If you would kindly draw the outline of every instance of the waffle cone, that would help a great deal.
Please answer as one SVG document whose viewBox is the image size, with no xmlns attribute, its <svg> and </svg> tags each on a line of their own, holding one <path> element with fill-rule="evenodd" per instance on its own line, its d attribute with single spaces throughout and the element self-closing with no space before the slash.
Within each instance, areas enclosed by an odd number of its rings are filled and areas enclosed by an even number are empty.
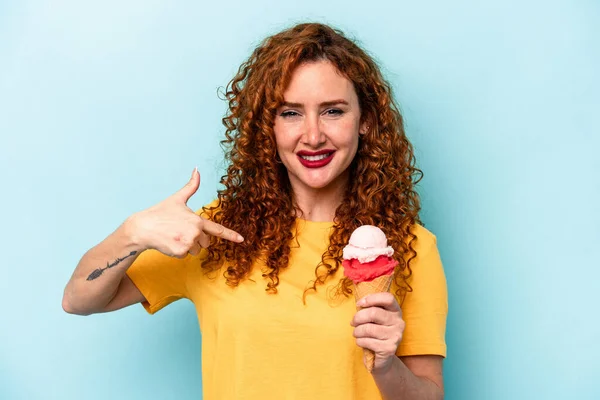
<svg viewBox="0 0 600 400">
<path fill-rule="evenodd" d="M 358 282 L 354 282 L 354 289 L 355 299 L 357 302 L 361 299 L 370 294 L 385 292 L 389 291 L 393 279 L 393 275 L 382 275 L 371 281 Z M 375 354 L 370 349 L 364 349 L 365 363 L 369 372 L 371 372 L 374 366 Z M 357 306 L 357 311 L 363 308 L 361 307 Z"/>
</svg>

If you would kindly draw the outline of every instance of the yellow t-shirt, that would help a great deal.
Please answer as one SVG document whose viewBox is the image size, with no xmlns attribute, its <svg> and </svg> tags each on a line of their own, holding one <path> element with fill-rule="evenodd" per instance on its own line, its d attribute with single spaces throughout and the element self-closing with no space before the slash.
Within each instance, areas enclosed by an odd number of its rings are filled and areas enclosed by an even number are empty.
<svg viewBox="0 0 600 400">
<path fill-rule="evenodd" d="M 303 305 L 302 295 L 309 282 L 315 278 L 314 271 L 328 245 L 333 223 L 298 220 L 298 246 L 292 246 L 288 268 L 279 273 L 278 294 L 268 294 L 260 265 L 255 264 L 251 276 L 235 288 L 228 287 L 221 272 L 205 275 L 200 265 L 207 252 L 181 259 L 168 257 L 154 250 L 144 251 L 126 272 L 148 301 L 142 305 L 151 315 L 175 300 L 187 297 L 195 304 L 202 337 L 202 372 L 204 398 L 210 400 L 233 399 L 341 399 L 382 399 L 375 382 L 363 364 L 363 351 L 356 344 L 350 323 L 356 311 L 354 297 L 333 297 L 333 289 L 343 275 L 343 267 L 316 292 L 309 292 Z M 401 304 L 406 325 L 402 341 L 397 351 L 398 356 L 430 354 L 446 356 L 445 331 L 447 311 L 447 295 L 446 282 L 434 235 L 419 224 L 415 229 L 417 258 L 411 264 L 413 272 L 409 282 L 413 289 Z M 393 284 L 391 292 L 398 288 Z"/>
</svg>

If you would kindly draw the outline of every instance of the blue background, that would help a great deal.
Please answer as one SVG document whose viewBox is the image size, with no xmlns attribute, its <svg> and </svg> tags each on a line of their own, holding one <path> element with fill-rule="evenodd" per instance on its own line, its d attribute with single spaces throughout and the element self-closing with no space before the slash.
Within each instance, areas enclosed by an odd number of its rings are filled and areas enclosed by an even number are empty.
<svg viewBox="0 0 600 400">
<path fill-rule="evenodd" d="M 200 335 L 192 303 L 181 301 L 150 318 L 139 305 L 114 313 L 84 317 L 70 316 L 61 310 L 62 290 L 83 253 L 115 229 L 128 215 L 152 205 L 182 187 L 197 164 L 203 176 L 201 189 L 189 204 L 194 209 L 213 199 L 223 164 L 219 144 L 226 104 L 217 98 L 217 88 L 226 85 L 244 59 L 264 37 L 298 22 L 313 20 L 332 23 L 360 42 L 380 63 L 398 99 L 425 178 L 419 187 L 426 226 L 436 233 L 449 284 L 448 356 L 445 366 L 447 400 L 514 399 L 599 399 L 600 390 L 596 382 L 600 369 L 599 274 L 600 260 L 600 136 L 600 4 L 595 1 L 373 1 L 363 2 L 306 0 L 302 2 L 233 1 L 215 2 L 130 1 L 5 1 L 0 3 L 0 163 L 3 259 L 0 268 L 0 399 L 201 399 Z"/>
</svg>

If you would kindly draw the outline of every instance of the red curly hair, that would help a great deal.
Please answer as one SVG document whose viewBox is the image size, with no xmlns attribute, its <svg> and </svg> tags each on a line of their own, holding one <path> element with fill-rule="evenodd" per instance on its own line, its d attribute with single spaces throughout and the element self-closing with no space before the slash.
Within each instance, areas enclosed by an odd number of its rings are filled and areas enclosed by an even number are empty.
<svg viewBox="0 0 600 400">
<path fill-rule="evenodd" d="M 226 128 L 225 139 L 221 142 L 229 162 L 227 173 L 220 179 L 224 189 L 218 191 L 217 207 L 203 208 L 213 220 L 242 234 L 246 240 L 240 244 L 213 237 L 203 269 L 214 272 L 229 260 L 224 276 L 230 286 L 236 286 L 249 275 L 254 260 L 260 257 L 269 269 L 263 275 L 267 280 L 267 292 L 276 293 L 281 269 L 287 268 L 296 218 L 302 213 L 294 203 L 287 171 L 278 159 L 273 127 L 277 109 L 284 103 L 283 94 L 296 68 L 303 63 L 326 60 L 332 63 L 342 75 L 351 81 L 358 96 L 362 122 L 367 121 L 368 132 L 360 137 L 357 154 L 350 167 L 349 185 L 335 214 L 330 243 L 315 271 L 315 280 L 310 282 L 304 294 L 322 284 L 340 267 L 342 250 L 354 229 L 365 224 L 378 226 L 384 231 L 399 263 L 394 278 L 399 287 L 397 294 L 402 295 L 411 290 L 406 281 L 411 274 L 410 262 L 417 256 L 413 246 L 416 237 L 411 229 L 419 220 L 420 201 L 414 187 L 422 177 L 422 173 L 415 165 L 413 149 L 405 134 L 402 117 L 392 97 L 391 87 L 384 79 L 377 65 L 371 57 L 341 32 L 323 24 L 303 23 L 267 38 L 257 47 L 228 85 L 225 94 L 230 109 L 222 121 Z M 337 289 L 346 296 L 352 293 L 350 281 L 344 277 Z"/>
</svg>

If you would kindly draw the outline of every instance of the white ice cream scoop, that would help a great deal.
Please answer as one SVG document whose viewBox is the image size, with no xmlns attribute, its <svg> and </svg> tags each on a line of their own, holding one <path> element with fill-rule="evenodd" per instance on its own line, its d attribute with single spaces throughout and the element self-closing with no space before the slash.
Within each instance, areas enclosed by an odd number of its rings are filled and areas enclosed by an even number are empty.
<svg viewBox="0 0 600 400">
<path fill-rule="evenodd" d="M 358 259 L 359 262 L 364 263 L 372 261 L 382 255 L 390 257 L 395 253 L 391 246 L 387 246 L 387 238 L 381 229 L 375 226 L 369 225 L 363 225 L 353 231 L 349 240 L 349 244 L 343 248 L 343 258 L 348 260 L 353 259 Z"/>
</svg>

